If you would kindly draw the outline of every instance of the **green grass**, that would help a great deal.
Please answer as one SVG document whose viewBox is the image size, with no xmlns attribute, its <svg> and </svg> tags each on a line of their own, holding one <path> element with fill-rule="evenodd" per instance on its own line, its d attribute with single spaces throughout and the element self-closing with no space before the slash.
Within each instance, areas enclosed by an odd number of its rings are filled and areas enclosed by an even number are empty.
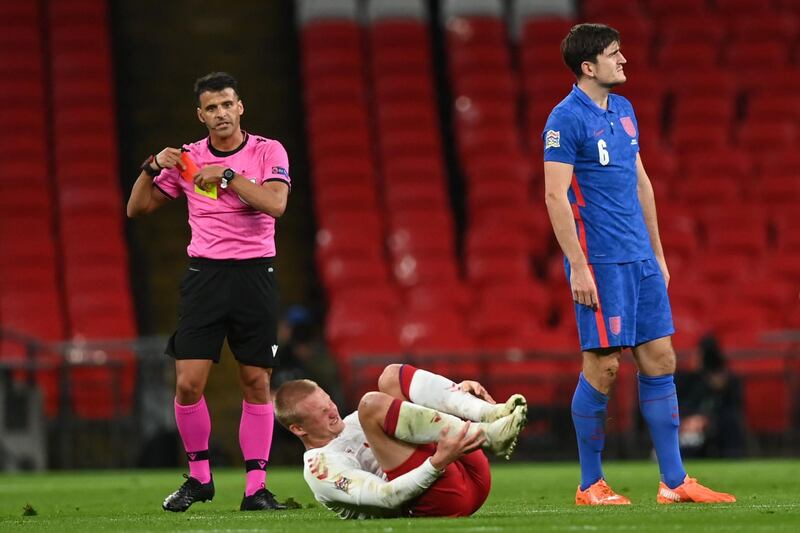
<svg viewBox="0 0 800 533">
<path fill-rule="evenodd" d="M 687 465 L 691 474 L 712 487 L 737 494 L 738 503 L 726 505 L 686 505 L 659 506 L 654 502 L 657 483 L 657 465 L 643 462 L 608 462 L 605 475 L 615 489 L 632 498 L 634 505 L 622 508 L 578 508 L 572 503 L 578 475 L 577 464 L 495 463 L 492 495 L 476 516 L 462 519 L 403 519 L 356 522 L 342 521 L 316 503 L 303 481 L 299 469 L 272 469 L 269 474 L 269 486 L 282 500 L 291 497 L 303 504 L 304 509 L 274 513 L 242 513 L 238 511 L 244 476 L 239 470 L 215 470 L 216 500 L 194 506 L 186 513 L 166 513 L 160 509 L 161 500 L 182 481 L 178 471 L 119 471 L 0 475 L 0 531 L 46 531 L 53 533 L 93 531 L 259 531 L 292 532 L 312 530 L 327 533 L 343 531 L 415 532 L 530 531 L 604 531 L 615 530 L 642 531 L 800 531 L 800 460 L 692 462 Z M 23 516 L 27 504 L 37 513 L 33 516 Z"/>
</svg>

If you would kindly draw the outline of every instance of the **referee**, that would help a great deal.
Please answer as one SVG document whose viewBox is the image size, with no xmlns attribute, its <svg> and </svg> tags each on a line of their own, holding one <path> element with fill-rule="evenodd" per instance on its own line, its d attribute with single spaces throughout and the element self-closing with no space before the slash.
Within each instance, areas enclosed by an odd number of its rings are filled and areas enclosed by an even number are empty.
<svg viewBox="0 0 800 533">
<path fill-rule="evenodd" d="M 175 359 L 176 377 L 175 418 L 190 467 L 185 483 L 163 501 L 163 510 L 185 512 L 194 502 L 212 500 L 215 492 L 209 461 L 210 415 L 203 395 L 212 363 L 218 363 L 223 342 L 226 337 L 239 365 L 239 377 L 243 398 L 239 438 L 246 469 L 246 484 L 240 510 L 266 510 L 285 509 L 264 486 L 274 424 L 270 390 L 271 369 L 279 365 L 277 339 L 278 296 L 275 275 L 275 219 L 284 214 L 291 185 L 287 155 L 280 142 L 244 132 L 239 125 L 244 109 L 236 79 L 227 73 L 213 72 L 197 80 L 194 87 L 198 119 L 208 129 L 208 137 L 180 148 L 167 147 L 145 160 L 127 203 L 127 216 L 134 217 L 151 212 L 182 195 L 187 198 L 191 239 L 187 251 L 191 261 L 180 285 L 178 327 L 167 343 L 166 353 Z"/>
</svg>

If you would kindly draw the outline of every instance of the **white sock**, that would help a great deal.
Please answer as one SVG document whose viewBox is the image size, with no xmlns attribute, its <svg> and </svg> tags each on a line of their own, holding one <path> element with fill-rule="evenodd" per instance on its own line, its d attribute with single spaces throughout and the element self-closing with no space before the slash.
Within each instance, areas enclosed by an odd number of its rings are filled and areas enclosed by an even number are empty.
<svg viewBox="0 0 800 533">
<path fill-rule="evenodd" d="M 490 412 L 495 406 L 469 393 L 459 390 L 457 384 L 445 377 L 418 368 L 414 373 L 409 388 L 409 399 L 414 403 L 468 420 L 475 421 L 480 421 L 486 413 Z"/>
<path fill-rule="evenodd" d="M 466 422 L 454 416 L 408 402 L 402 402 L 399 412 L 394 434 L 397 439 L 414 444 L 423 444 L 437 442 L 443 428 L 448 427 L 451 435 L 462 430 Z M 472 423 L 469 434 L 486 429 L 487 424 L 481 423 Z"/>
</svg>

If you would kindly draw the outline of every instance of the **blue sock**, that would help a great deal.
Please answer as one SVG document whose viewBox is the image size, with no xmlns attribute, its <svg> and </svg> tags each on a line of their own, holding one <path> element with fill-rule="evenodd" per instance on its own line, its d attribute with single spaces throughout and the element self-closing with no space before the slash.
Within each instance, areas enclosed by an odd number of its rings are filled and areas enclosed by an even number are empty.
<svg viewBox="0 0 800 533">
<path fill-rule="evenodd" d="M 682 462 L 680 454 L 678 429 L 680 424 L 676 390 L 672 374 L 654 377 L 645 376 L 640 373 L 638 377 L 639 383 L 639 400 L 641 413 L 649 428 L 659 465 L 662 480 L 670 488 L 674 488 L 682 484 L 686 475 Z"/>
<path fill-rule="evenodd" d="M 577 438 L 581 472 L 581 490 L 585 490 L 603 477 L 601 458 L 605 440 L 605 424 L 608 400 L 608 396 L 595 389 L 585 378 L 582 372 L 572 400 L 572 416 Z"/>
</svg>

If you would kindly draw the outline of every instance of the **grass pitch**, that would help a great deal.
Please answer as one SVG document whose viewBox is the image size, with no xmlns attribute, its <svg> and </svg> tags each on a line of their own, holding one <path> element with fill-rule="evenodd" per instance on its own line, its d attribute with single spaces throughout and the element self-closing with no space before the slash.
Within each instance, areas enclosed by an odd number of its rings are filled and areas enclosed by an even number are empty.
<svg viewBox="0 0 800 533">
<path fill-rule="evenodd" d="M 539 531 L 800 531 L 800 460 L 696 461 L 687 464 L 688 472 L 713 488 L 736 494 L 738 503 L 723 505 L 690 504 L 659 506 L 655 502 L 658 477 L 656 464 L 641 462 L 608 462 L 605 475 L 614 488 L 634 500 L 632 507 L 578 508 L 573 503 L 579 472 L 576 464 L 493 463 L 493 490 L 485 506 L 473 517 L 458 519 L 405 519 L 360 521 L 342 521 L 316 503 L 304 483 L 299 469 L 272 469 L 268 475 L 269 486 L 281 501 L 291 497 L 304 508 L 280 512 L 238 512 L 243 486 L 243 473 L 239 470 L 215 470 L 216 497 L 213 502 L 195 504 L 188 512 L 175 514 L 161 511 L 161 500 L 183 481 L 178 471 L 109 471 L 0 475 L 0 531 L 46 531 L 50 533 L 97 531 L 220 531 L 254 531 L 299 532 L 313 530 L 335 533 L 346 531 L 410 532 Z"/>
</svg>

